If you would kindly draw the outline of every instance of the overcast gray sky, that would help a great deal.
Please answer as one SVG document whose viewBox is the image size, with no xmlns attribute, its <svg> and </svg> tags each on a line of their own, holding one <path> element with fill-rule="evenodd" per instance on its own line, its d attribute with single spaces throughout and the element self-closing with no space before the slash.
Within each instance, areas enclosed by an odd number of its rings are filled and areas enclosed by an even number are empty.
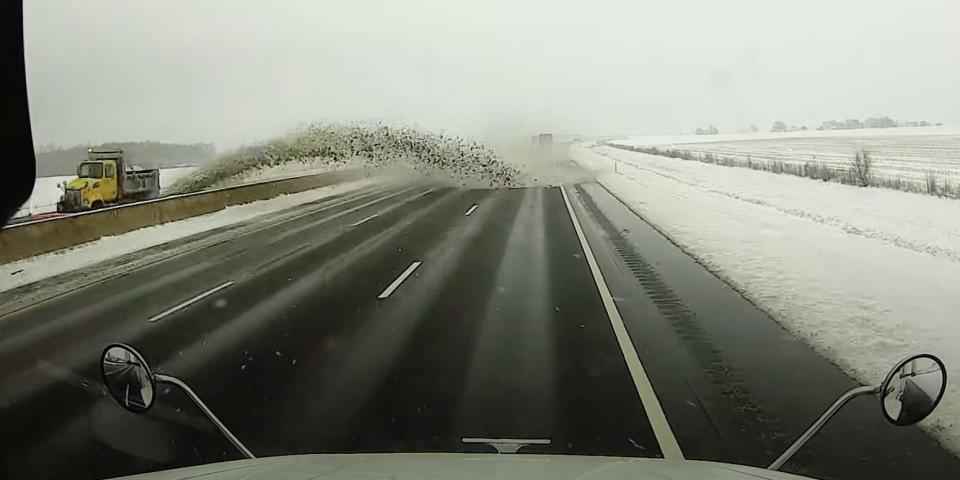
<svg viewBox="0 0 960 480">
<path fill-rule="evenodd" d="M 267 137 L 312 120 L 383 120 L 471 135 L 547 131 L 587 133 L 675 133 L 712 123 L 727 131 L 756 124 L 766 129 L 773 120 L 814 126 L 827 119 L 890 115 L 897 119 L 960 123 L 960 34 L 957 29 L 960 5 L 956 0 L 631 1 L 415 0 L 26 0 L 25 5 L 25 46 L 30 104 L 36 142 L 61 144 L 142 139 L 187 142 L 215 142 L 221 149 Z"/>
</svg>

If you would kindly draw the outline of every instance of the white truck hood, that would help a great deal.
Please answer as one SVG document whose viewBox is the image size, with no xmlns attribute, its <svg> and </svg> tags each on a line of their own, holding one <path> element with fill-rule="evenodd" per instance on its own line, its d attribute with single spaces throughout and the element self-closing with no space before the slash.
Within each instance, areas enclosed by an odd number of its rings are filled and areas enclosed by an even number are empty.
<svg viewBox="0 0 960 480">
<path fill-rule="evenodd" d="M 486 479 L 507 480 L 624 480 L 632 479 L 681 480 L 799 480 L 809 478 L 785 473 L 731 464 L 687 460 L 671 461 L 659 459 L 563 455 L 416 453 L 392 454 L 319 454 L 270 457 L 209 464 L 137 475 L 123 478 L 143 480 L 184 479 L 221 480 L 264 480 L 268 479 L 301 480 L 321 478 L 325 480 L 389 479 L 406 480 L 446 480 L 451 479 L 474 480 Z"/>
</svg>

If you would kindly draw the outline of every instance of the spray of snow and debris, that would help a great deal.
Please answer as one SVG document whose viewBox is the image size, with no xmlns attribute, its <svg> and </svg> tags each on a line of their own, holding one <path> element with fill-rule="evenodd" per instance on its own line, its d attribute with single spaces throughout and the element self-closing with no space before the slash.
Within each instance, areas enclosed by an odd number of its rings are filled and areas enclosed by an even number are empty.
<svg viewBox="0 0 960 480">
<path fill-rule="evenodd" d="M 508 159 L 483 144 L 441 134 L 424 133 L 410 128 L 397 128 L 376 124 L 355 124 L 343 125 L 320 123 L 308 126 L 288 135 L 218 157 L 214 162 L 179 177 L 165 192 L 171 194 L 191 192 L 239 184 L 349 168 L 365 168 L 371 173 L 365 184 L 387 179 L 395 180 L 408 176 L 417 180 L 431 180 L 445 184 L 474 188 L 508 187 L 551 183 L 554 179 L 529 173 L 533 171 L 548 172 L 546 165 L 524 163 L 530 151 L 517 147 L 522 143 L 514 143 L 506 150 Z M 352 183 L 284 196 L 269 200 L 231 207 L 223 211 L 113 236 L 68 249 L 10 263 L 0 266 L 0 291 L 13 288 L 74 269 L 86 266 L 120 255 L 299 204 L 358 187 L 360 183 Z"/>
<path fill-rule="evenodd" d="M 174 193 L 186 193 L 242 181 L 247 177 L 265 178 L 281 173 L 327 171 L 350 167 L 360 167 L 372 169 L 406 169 L 421 177 L 465 187 L 482 188 L 516 186 L 527 182 L 530 178 L 518 168 L 506 162 L 493 150 L 480 143 L 442 134 L 428 133 L 405 127 L 392 127 L 380 124 L 338 124 L 316 123 L 284 136 L 253 146 L 246 147 L 219 157 L 212 163 L 201 168 L 190 177 L 177 182 L 170 190 Z"/>
<path fill-rule="evenodd" d="M 575 161 L 593 170 L 597 179 L 639 214 L 786 327 L 863 384 L 876 384 L 894 362 L 911 353 L 929 352 L 939 356 L 946 362 L 949 378 L 960 378 L 960 326 L 957 322 L 960 280 L 960 201 L 882 189 L 856 187 L 750 170 L 691 162 L 604 147 L 579 145 L 570 150 Z M 960 453 L 960 383 L 950 383 L 940 408 L 920 424 L 956 453 Z"/>
</svg>

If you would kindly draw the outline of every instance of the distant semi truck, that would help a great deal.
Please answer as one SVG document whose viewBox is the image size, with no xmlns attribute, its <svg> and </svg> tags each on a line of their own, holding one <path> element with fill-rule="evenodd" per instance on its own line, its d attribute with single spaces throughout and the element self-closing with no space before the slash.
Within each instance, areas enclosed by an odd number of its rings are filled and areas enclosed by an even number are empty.
<svg viewBox="0 0 960 480">
<path fill-rule="evenodd" d="M 150 199 L 158 197 L 160 192 L 159 169 L 139 169 L 126 163 L 122 149 L 90 149 L 87 154 L 87 159 L 77 166 L 77 178 L 65 183 L 63 195 L 57 205 L 57 212 L 77 212 L 96 209 L 117 204 Z"/>
<path fill-rule="evenodd" d="M 552 146 L 553 142 L 553 135 L 549 133 L 542 133 L 537 136 L 538 146 L 542 148 L 548 148 Z"/>
</svg>

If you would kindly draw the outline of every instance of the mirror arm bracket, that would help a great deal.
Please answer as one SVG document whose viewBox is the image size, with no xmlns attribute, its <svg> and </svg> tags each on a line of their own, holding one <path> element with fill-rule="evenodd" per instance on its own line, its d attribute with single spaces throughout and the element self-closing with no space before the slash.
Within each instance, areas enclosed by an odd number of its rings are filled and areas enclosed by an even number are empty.
<svg viewBox="0 0 960 480">
<path fill-rule="evenodd" d="M 861 386 L 852 389 L 848 391 L 839 398 L 791 445 L 771 464 L 766 468 L 772 470 L 778 470 L 787 461 L 815 435 L 832 417 L 839 410 L 852 399 L 864 395 L 875 395 L 879 393 L 880 387 L 874 387 Z"/>
<path fill-rule="evenodd" d="M 156 373 L 154 375 L 157 382 L 163 383 L 172 384 L 180 388 L 221 432 L 246 458 L 251 459 L 256 458 L 248 448 L 232 433 L 206 405 L 192 389 L 183 381 L 175 377 Z"/>
</svg>

